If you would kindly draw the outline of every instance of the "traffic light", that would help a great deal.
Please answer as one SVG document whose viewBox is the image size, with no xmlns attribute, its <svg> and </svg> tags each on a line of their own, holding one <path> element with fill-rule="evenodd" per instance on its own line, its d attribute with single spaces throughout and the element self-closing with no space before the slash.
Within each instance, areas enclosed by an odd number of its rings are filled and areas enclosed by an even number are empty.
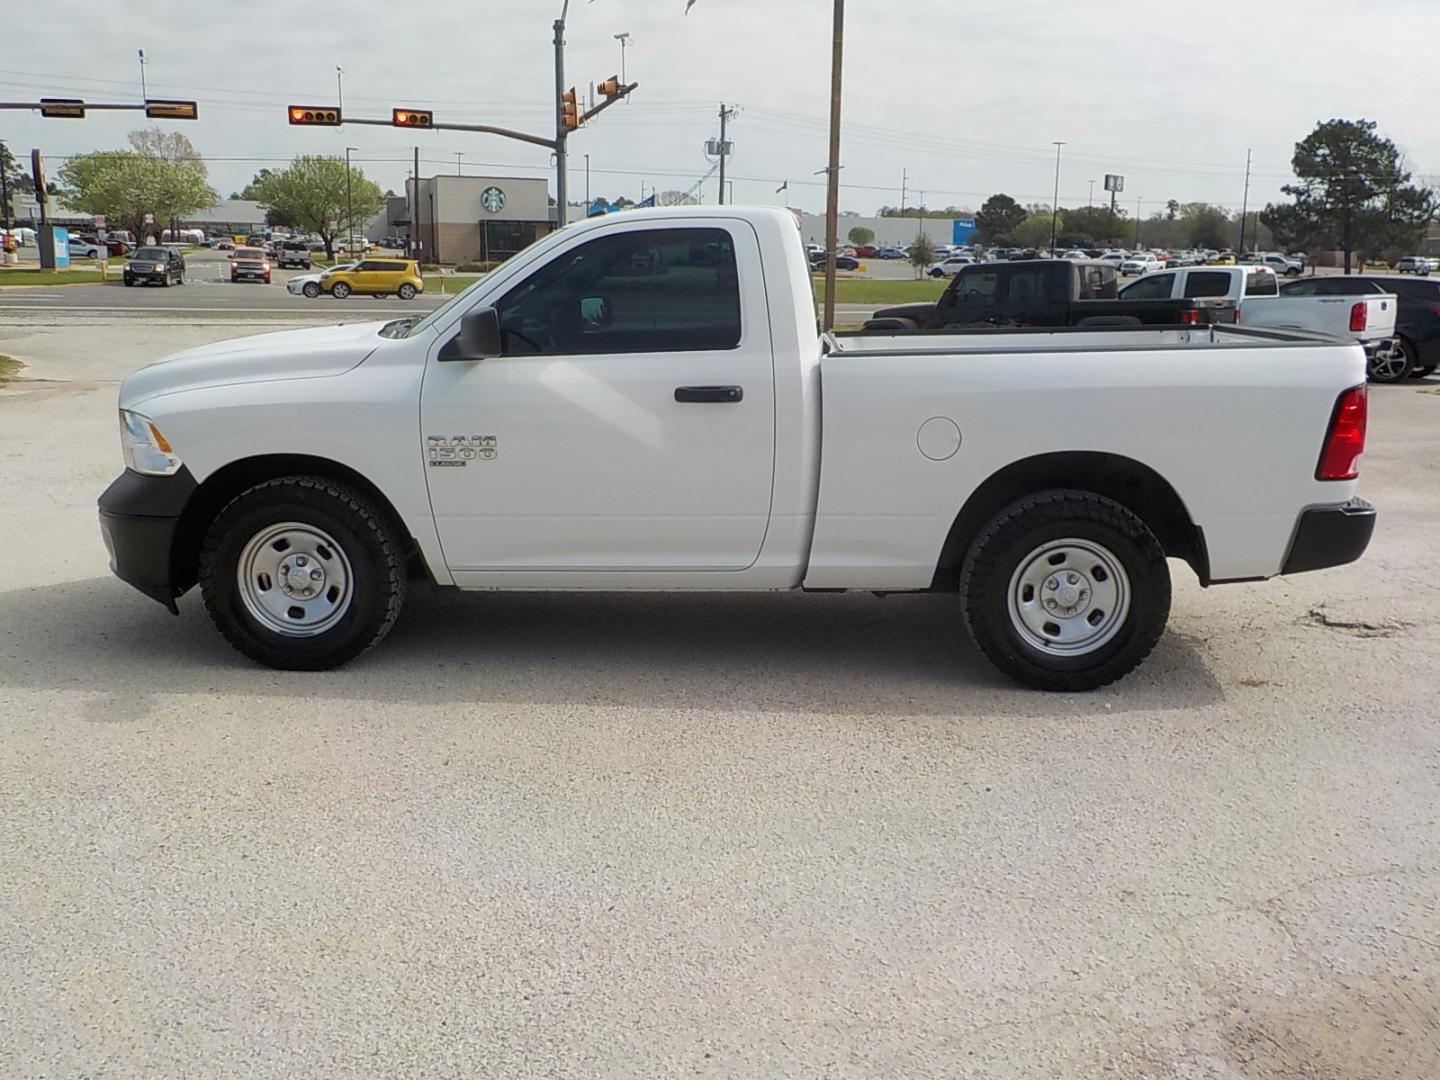
<svg viewBox="0 0 1440 1080">
<path fill-rule="evenodd" d="M 563 127 L 568 130 L 578 129 L 580 123 L 579 118 L 578 101 L 576 91 L 573 87 L 562 95 L 561 106 L 561 122 Z"/>
<path fill-rule="evenodd" d="M 81 119 L 85 118 L 86 112 L 84 101 L 80 99 L 40 98 L 41 116 L 48 118 L 66 118 Z"/>
<path fill-rule="evenodd" d="M 288 107 L 288 116 L 290 125 L 309 126 L 322 126 L 337 127 L 341 125 L 341 113 L 339 107 L 319 106 L 292 106 Z"/>
<path fill-rule="evenodd" d="M 392 108 L 392 124 L 397 127 L 416 128 L 431 128 L 433 124 L 433 112 L 430 111 Z"/>
<path fill-rule="evenodd" d="M 610 78 L 601 82 L 597 88 L 599 94 L 607 98 L 612 98 L 619 95 L 621 88 L 620 80 L 618 76 L 612 75 Z"/>
<path fill-rule="evenodd" d="M 145 111 L 147 118 L 156 119 L 183 120 L 193 120 L 198 119 L 198 104 L 194 101 L 187 101 L 147 99 L 145 103 Z"/>
</svg>

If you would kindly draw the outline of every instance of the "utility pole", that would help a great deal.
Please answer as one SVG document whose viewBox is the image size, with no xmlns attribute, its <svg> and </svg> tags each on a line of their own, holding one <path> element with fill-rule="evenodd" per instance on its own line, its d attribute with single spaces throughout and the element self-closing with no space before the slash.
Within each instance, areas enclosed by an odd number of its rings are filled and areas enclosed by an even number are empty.
<svg viewBox="0 0 1440 1080">
<path fill-rule="evenodd" d="M 1096 181 L 1093 178 L 1088 181 L 1089 185 L 1089 195 L 1087 208 L 1093 211 L 1093 196 L 1094 186 Z"/>
<path fill-rule="evenodd" d="M 903 219 L 905 215 L 906 202 L 908 191 L 908 167 L 902 169 L 902 190 L 900 204 L 900 217 Z"/>
<path fill-rule="evenodd" d="M 347 204 L 347 220 L 346 247 L 348 252 L 353 235 L 353 209 L 350 154 L 357 148 L 346 146 L 346 182 Z"/>
<path fill-rule="evenodd" d="M 1236 252 L 1237 256 L 1243 255 L 1245 248 L 1246 218 L 1248 211 L 1248 192 L 1250 184 L 1252 157 L 1253 149 L 1247 149 L 1247 158 L 1240 230 L 1239 246 Z"/>
<path fill-rule="evenodd" d="M 560 18 L 554 22 L 555 74 L 556 141 L 555 153 L 557 176 L 556 190 L 557 208 L 557 228 L 563 228 L 567 223 L 567 141 L 569 130 L 565 122 L 563 98 L 565 93 L 564 78 L 564 57 L 566 17 L 568 13 L 569 0 L 565 0 Z"/>
<path fill-rule="evenodd" d="M 409 246 L 411 250 L 411 257 L 419 261 L 421 256 L 420 247 L 418 215 L 420 202 L 419 195 L 419 181 L 420 149 L 417 144 L 414 148 L 414 161 L 412 177 L 409 240 Z"/>
<path fill-rule="evenodd" d="M 727 109 L 725 105 L 721 103 L 719 112 L 720 126 L 719 155 L 719 205 L 725 205 L 725 177 L 728 146 L 726 139 L 727 121 L 736 114 L 737 110 Z"/>
<path fill-rule="evenodd" d="M 148 100 L 148 95 L 146 87 L 146 61 L 143 48 L 137 50 L 140 72 L 140 77 L 142 89 L 142 101 Z"/>
<path fill-rule="evenodd" d="M 586 192 L 586 205 L 588 214 L 591 203 L 590 168 L 590 154 L 584 154 L 585 162 Z"/>
<path fill-rule="evenodd" d="M 1142 199 L 1137 195 L 1136 225 L 1135 232 L 1135 245 L 1138 250 L 1140 243 L 1141 215 L 1141 207 Z"/>
<path fill-rule="evenodd" d="M 457 164 L 457 176 L 463 175 L 463 171 L 461 161 L 462 156 L 463 158 L 463 152 L 456 152 Z"/>
<path fill-rule="evenodd" d="M 1050 254 L 1053 259 L 1055 253 L 1058 218 L 1058 192 L 1061 158 L 1061 149 L 1066 143 L 1062 141 L 1053 141 L 1056 148 L 1056 161 L 1054 191 L 1051 210 L 1052 221 L 1050 243 Z"/>
<path fill-rule="evenodd" d="M 832 63 L 826 217 L 826 249 L 825 294 L 823 328 L 827 332 L 833 330 L 835 322 L 836 288 L 836 261 L 838 238 L 838 214 L 842 101 L 844 25 L 844 0 L 834 0 Z"/>
<path fill-rule="evenodd" d="M 0 227 L 8 233 L 11 227 L 11 206 L 8 182 L 8 170 L 5 166 L 8 157 L 8 153 L 4 142 L 0 140 Z"/>
</svg>

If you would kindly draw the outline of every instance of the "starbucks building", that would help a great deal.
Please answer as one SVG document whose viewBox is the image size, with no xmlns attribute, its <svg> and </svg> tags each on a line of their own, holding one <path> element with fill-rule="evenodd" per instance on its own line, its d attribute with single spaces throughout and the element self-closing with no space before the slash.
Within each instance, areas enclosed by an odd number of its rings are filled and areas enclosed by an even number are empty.
<svg viewBox="0 0 1440 1080">
<path fill-rule="evenodd" d="M 446 264 L 503 260 L 511 256 L 555 228 L 546 179 L 457 175 L 439 175 L 421 179 L 415 192 L 413 182 L 407 184 L 407 193 L 415 202 L 416 213 L 411 232 L 419 244 L 421 261 Z M 411 225 L 409 221 L 394 221 L 400 227 Z"/>
</svg>

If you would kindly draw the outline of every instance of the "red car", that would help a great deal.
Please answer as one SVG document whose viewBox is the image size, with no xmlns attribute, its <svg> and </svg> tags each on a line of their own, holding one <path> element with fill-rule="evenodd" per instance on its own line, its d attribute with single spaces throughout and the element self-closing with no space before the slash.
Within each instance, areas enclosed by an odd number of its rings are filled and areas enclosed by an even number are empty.
<svg viewBox="0 0 1440 1080">
<path fill-rule="evenodd" d="M 106 244 L 107 251 L 109 255 L 118 256 L 123 256 L 128 254 L 134 249 L 123 240 L 115 239 L 107 239 Z"/>
<path fill-rule="evenodd" d="M 230 256 L 230 279 L 233 284 L 243 280 L 260 281 L 266 284 L 271 283 L 271 267 L 263 249 L 250 247 L 239 247 Z"/>
<path fill-rule="evenodd" d="M 859 245 L 854 248 L 854 256 L 861 258 L 871 258 L 876 257 L 879 249 L 876 245 L 869 244 Z"/>
</svg>

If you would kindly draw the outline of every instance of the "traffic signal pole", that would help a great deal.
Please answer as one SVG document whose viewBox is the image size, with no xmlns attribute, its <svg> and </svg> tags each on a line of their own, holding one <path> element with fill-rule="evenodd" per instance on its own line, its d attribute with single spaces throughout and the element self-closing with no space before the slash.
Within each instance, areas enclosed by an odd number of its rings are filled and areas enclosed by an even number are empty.
<svg viewBox="0 0 1440 1080">
<path fill-rule="evenodd" d="M 564 107 L 564 47 L 565 15 L 568 10 L 568 0 L 567 0 L 561 16 L 554 24 L 556 134 L 554 145 L 557 175 L 556 189 L 557 211 L 557 227 L 562 228 L 567 224 L 567 143 L 569 130 L 565 122 Z"/>
</svg>

